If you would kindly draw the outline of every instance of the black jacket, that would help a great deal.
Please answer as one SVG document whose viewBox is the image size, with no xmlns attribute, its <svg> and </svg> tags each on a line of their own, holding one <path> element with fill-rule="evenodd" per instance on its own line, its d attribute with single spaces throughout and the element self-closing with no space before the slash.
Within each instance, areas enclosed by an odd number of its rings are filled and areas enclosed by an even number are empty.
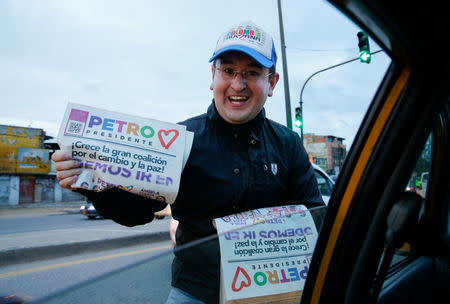
<svg viewBox="0 0 450 304">
<path fill-rule="evenodd" d="M 264 108 L 255 119 L 248 123 L 240 125 L 232 125 L 226 122 L 219 116 L 213 102 L 208 109 L 207 113 L 187 120 L 181 123 L 195 133 L 192 149 L 188 160 L 182 173 L 179 192 L 175 202 L 172 206 L 172 216 L 179 221 L 176 237 L 178 246 L 215 234 L 216 230 L 211 223 L 214 218 L 258 208 L 291 204 L 304 204 L 309 207 L 323 204 L 312 167 L 309 162 L 308 157 L 299 137 L 296 133 L 277 123 L 266 118 Z M 216 239 L 185 250 L 176 251 L 172 269 L 172 285 L 187 292 L 208 303 L 218 303 L 220 270 L 219 246 Z M 116 190 L 113 194 L 99 195 L 90 198 L 99 212 L 124 225 L 131 226 L 148 222 L 153 219 L 153 212 L 165 206 L 160 204 L 154 204 L 147 199 Z M 135 201 L 135 211 L 128 214 L 116 213 L 111 203 L 104 201 L 107 195 L 113 200 L 126 199 Z"/>
</svg>

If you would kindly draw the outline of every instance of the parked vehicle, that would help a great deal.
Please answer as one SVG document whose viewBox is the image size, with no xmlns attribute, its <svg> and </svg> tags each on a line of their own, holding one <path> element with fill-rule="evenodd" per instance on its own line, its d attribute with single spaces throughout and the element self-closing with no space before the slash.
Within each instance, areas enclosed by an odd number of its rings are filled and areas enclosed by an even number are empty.
<svg viewBox="0 0 450 304">
<path fill-rule="evenodd" d="M 312 164 L 315 171 L 315 174 L 319 189 L 322 195 L 324 201 L 327 206 L 334 186 L 334 182 L 330 176 L 322 169 L 318 166 L 314 164 Z"/>
<path fill-rule="evenodd" d="M 80 213 L 86 216 L 90 219 L 94 219 L 98 217 L 101 217 L 97 212 L 95 208 L 91 202 L 87 200 L 86 199 L 86 204 L 80 206 Z"/>
</svg>

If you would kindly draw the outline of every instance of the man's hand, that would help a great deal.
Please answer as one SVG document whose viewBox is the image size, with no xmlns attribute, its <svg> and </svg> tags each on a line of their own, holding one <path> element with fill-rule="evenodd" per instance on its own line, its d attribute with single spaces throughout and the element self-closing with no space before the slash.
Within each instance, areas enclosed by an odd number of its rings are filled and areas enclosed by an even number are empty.
<svg viewBox="0 0 450 304">
<path fill-rule="evenodd" d="M 80 162 L 76 160 L 73 160 L 71 154 L 67 152 L 58 151 L 52 155 L 52 159 L 55 163 L 55 167 L 57 171 L 56 177 L 59 181 L 59 183 L 62 188 L 71 189 L 71 185 L 77 180 L 79 174 L 81 174 L 82 170 L 80 167 Z"/>
<path fill-rule="evenodd" d="M 172 218 L 171 218 L 170 222 L 170 226 L 169 230 L 170 234 L 170 237 L 172 241 L 172 245 L 175 246 L 176 244 L 176 233 L 179 222 L 179 221 Z"/>
</svg>

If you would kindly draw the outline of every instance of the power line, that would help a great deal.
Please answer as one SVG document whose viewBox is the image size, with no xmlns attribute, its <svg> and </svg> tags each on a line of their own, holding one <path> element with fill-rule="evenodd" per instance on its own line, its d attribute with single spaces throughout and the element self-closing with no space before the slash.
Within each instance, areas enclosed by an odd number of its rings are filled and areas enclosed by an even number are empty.
<svg viewBox="0 0 450 304">
<path fill-rule="evenodd" d="M 358 50 L 356 48 L 342 49 L 316 49 L 298 48 L 288 48 L 288 50 L 304 51 L 313 52 L 350 52 L 354 52 Z"/>
</svg>

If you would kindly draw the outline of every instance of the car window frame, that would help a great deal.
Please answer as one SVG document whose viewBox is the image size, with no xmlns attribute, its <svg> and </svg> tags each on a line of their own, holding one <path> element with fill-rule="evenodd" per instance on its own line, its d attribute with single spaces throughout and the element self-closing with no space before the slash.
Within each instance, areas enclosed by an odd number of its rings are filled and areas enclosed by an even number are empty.
<svg viewBox="0 0 450 304">
<path fill-rule="evenodd" d="M 440 75 L 444 81 L 448 81 L 448 75 L 438 67 L 415 62 L 417 53 L 409 52 L 411 43 L 402 31 L 394 31 L 395 21 L 389 20 L 390 14 L 383 14 L 383 6 L 367 1 L 354 1 L 346 2 L 331 0 L 335 6 L 364 29 L 389 54 L 393 61 L 370 106 L 348 155 L 336 184 L 322 231 L 318 241 L 301 303 L 330 303 L 347 301 L 351 303 L 360 303 L 365 301 L 376 271 L 376 266 L 382 253 L 383 243 L 383 226 L 388 212 L 398 197 L 398 192 L 404 184 L 412 167 L 411 159 L 415 159 L 424 143 L 437 116 L 438 109 L 447 96 L 434 96 L 430 99 L 430 91 L 435 95 L 443 93 Z M 439 81 L 434 83 L 426 76 L 435 73 Z M 435 94 L 434 87 L 438 89 Z"/>
</svg>

